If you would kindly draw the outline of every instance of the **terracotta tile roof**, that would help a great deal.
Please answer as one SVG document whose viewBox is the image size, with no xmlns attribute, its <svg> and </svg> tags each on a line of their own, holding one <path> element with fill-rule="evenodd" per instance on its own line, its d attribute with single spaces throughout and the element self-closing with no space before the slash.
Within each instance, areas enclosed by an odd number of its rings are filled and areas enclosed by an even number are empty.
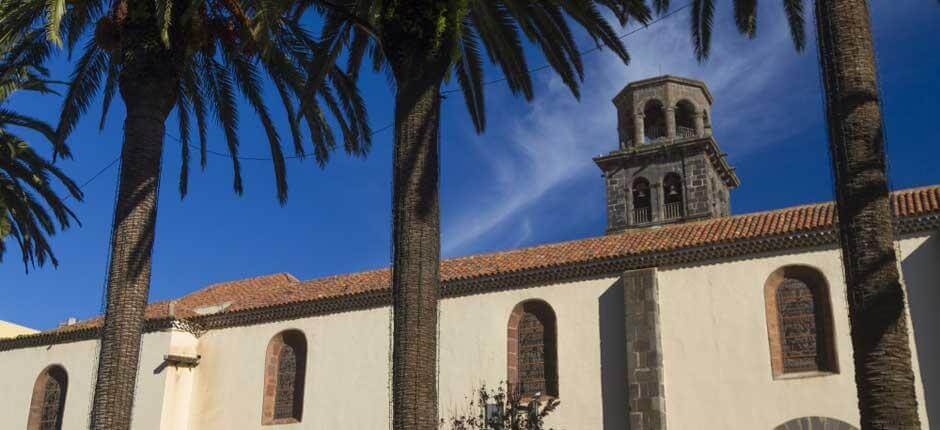
<svg viewBox="0 0 940 430">
<path fill-rule="evenodd" d="M 586 263 L 601 260 L 668 252 L 740 241 L 831 229 L 835 215 L 834 203 L 828 202 L 769 211 L 631 231 L 616 234 L 513 250 L 448 259 L 442 262 L 441 274 L 443 283 Z M 227 305 L 219 312 L 227 312 L 348 295 L 385 289 L 390 285 L 390 270 L 381 269 L 303 281 L 284 273 L 215 284 L 187 295 L 173 302 L 173 314 L 178 317 L 194 316 L 201 307 Z M 910 218 L 929 215 L 940 215 L 940 185 L 899 191 L 892 194 L 892 202 L 898 218 Z M 151 303 L 147 313 L 149 319 L 169 316 L 170 301 Z M 100 324 L 99 319 L 84 321 L 76 326 L 86 327 Z"/>
</svg>

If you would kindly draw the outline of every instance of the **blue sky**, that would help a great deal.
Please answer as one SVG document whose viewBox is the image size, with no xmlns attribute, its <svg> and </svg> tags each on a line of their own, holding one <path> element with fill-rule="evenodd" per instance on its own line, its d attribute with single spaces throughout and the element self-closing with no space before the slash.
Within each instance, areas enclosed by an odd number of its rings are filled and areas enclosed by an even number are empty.
<svg viewBox="0 0 940 430">
<path fill-rule="evenodd" d="M 549 71 L 536 73 L 537 93 L 532 104 L 512 97 L 504 85 L 487 86 L 488 132 L 475 135 L 459 93 L 444 101 L 442 129 L 442 239 L 445 256 L 457 256 L 601 235 L 605 224 L 603 182 L 591 158 L 617 147 L 615 111 L 610 99 L 630 81 L 667 73 L 705 80 L 715 97 L 713 112 L 714 133 L 743 182 L 732 194 L 733 212 L 737 214 L 831 199 L 832 193 L 815 45 L 800 55 L 793 50 L 778 1 L 762 1 L 757 39 L 746 41 L 733 30 L 730 4 L 719 2 L 712 58 L 704 64 L 695 63 L 688 39 L 688 15 L 686 11 L 625 39 L 633 60 L 628 67 L 606 51 L 585 56 L 587 73 L 579 103 Z M 271 162 L 244 161 L 245 196 L 237 197 L 232 191 L 229 160 L 210 156 L 208 170 L 191 174 L 190 193 L 184 201 L 178 196 L 179 144 L 167 139 L 155 248 L 151 300 L 171 299 L 216 282 L 285 271 L 304 279 L 389 265 L 391 132 L 376 133 L 373 152 L 364 160 L 337 153 L 325 169 L 319 169 L 312 160 L 288 162 L 289 202 L 284 208 L 277 204 Z M 885 109 L 892 188 L 902 188 L 940 183 L 940 146 L 935 142 L 940 94 L 940 56 L 936 56 L 940 8 L 930 0 L 873 1 L 872 12 Z M 84 224 L 56 236 L 53 242 L 61 264 L 24 273 L 17 250 L 9 252 L 0 268 L 0 318 L 44 330 L 71 316 L 83 318 L 97 314 L 101 306 L 117 169 L 112 167 L 85 188 L 86 200 L 72 204 Z M 83 183 L 119 155 L 123 107 L 117 103 L 103 132 L 97 129 L 99 111 L 93 108 L 71 139 L 75 159 L 60 163 L 76 180 Z M 361 81 L 374 130 L 391 123 L 393 98 L 383 75 L 371 75 Z M 243 105 L 240 134 L 242 156 L 267 156 L 267 143 L 255 117 Z M 54 122 L 60 101 L 50 97 L 17 96 L 13 107 Z M 63 55 L 52 64 L 54 78 L 65 78 L 71 69 Z M 212 129 L 208 146 L 224 152 L 222 136 Z M 530 65 L 544 63 L 532 50 Z M 286 122 L 278 111 L 280 128 L 286 136 Z M 589 40 L 581 34 L 582 47 L 591 48 Z M 501 76 L 491 67 L 488 78 Z M 173 119 L 167 129 L 176 134 Z"/>
</svg>

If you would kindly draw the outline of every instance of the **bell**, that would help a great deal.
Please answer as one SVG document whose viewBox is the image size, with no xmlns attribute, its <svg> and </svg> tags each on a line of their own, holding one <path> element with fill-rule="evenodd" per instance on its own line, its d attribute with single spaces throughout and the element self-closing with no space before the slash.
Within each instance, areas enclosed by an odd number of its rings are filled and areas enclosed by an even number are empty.
<svg viewBox="0 0 940 430">
<path fill-rule="evenodd" d="M 673 186 L 670 186 L 669 192 L 669 196 L 674 196 L 678 195 L 678 192 L 677 187 Z"/>
<path fill-rule="evenodd" d="M 643 189 L 639 189 L 637 192 L 637 197 L 640 198 L 645 198 L 646 196 L 646 194 L 644 190 Z"/>
</svg>

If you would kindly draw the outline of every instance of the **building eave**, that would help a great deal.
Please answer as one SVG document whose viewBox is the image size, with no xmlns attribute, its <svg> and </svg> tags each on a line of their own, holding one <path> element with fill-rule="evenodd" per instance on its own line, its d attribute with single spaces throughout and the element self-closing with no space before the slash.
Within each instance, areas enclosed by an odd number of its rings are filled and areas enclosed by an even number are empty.
<svg viewBox="0 0 940 430">
<path fill-rule="evenodd" d="M 663 252 L 654 252 L 591 260 L 573 263 L 442 282 L 441 298 L 446 299 L 588 279 L 615 277 L 624 271 L 645 268 L 696 264 L 756 255 L 825 247 L 833 248 L 838 244 L 835 228 L 828 227 L 781 235 L 769 236 L 689 247 Z M 160 332 L 173 328 L 187 330 L 198 337 L 206 331 L 261 324 L 386 307 L 391 305 L 390 290 L 386 288 L 332 297 L 275 304 L 183 319 L 169 317 L 147 320 L 144 333 Z M 4 351 L 85 341 L 98 338 L 100 332 L 97 326 L 46 332 L 0 340 L 0 351 Z M 934 212 L 926 215 L 896 218 L 896 232 L 899 236 L 932 232 L 940 228 L 940 213 Z"/>
</svg>

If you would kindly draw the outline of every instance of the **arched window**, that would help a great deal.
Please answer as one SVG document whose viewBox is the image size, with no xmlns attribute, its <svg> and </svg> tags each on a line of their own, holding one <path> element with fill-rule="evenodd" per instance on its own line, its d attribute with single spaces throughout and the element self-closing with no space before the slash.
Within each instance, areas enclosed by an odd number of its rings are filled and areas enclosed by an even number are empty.
<svg viewBox="0 0 940 430">
<path fill-rule="evenodd" d="M 557 339 L 556 316 L 549 303 L 539 300 L 530 300 L 518 304 L 511 313 L 508 326 L 508 381 L 513 394 L 523 401 L 531 398 L 538 394 L 544 397 L 558 397 Z"/>
<path fill-rule="evenodd" d="M 825 277 L 816 269 L 806 266 L 786 266 L 772 273 L 765 284 L 765 297 L 773 376 L 777 378 L 782 376 L 818 373 L 838 373 L 829 290 Z"/>
<path fill-rule="evenodd" d="M 634 180 L 632 188 L 633 214 L 633 224 L 638 224 L 647 223 L 652 221 L 651 205 L 651 193 L 649 181 L 641 177 Z"/>
<path fill-rule="evenodd" d="M 677 104 L 675 113 L 676 117 L 676 138 L 689 138 L 697 136 L 695 120 L 696 112 L 695 106 L 687 100 L 682 100 Z"/>
<path fill-rule="evenodd" d="M 857 428 L 843 421 L 837 419 L 825 417 L 804 417 L 791 420 L 776 427 L 774 430 L 794 430 L 815 429 L 838 430 L 858 430 Z"/>
<path fill-rule="evenodd" d="M 644 131 L 647 142 L 658 140 L 667 137 L 665 111 L 663 104 L 657 100 L 649 100 L 644 107 Z"/>
<path fill-rule="evenodd" d="M 265 358 L 262 425 L 294 423 L 302 420 L 307 343 L 304 334 L 297 330 L 287 330 L 273 337 L 268 346 Z"/>
<path fill-rule="evenodd" d="M 54 364 L 41 372 L 34 385 L 27 424 L 27 430 L 61 430 L 63 415 L 68 383 L 67 373 L 63 367 Z"/>
<path fill-rule="evenodd" d="M 681 218 L 684 212 L 682 179 L 678 174 L 670 173 L 663 178 L 664 208 L 663 215 L 666 220 Z"/>
</svg>

